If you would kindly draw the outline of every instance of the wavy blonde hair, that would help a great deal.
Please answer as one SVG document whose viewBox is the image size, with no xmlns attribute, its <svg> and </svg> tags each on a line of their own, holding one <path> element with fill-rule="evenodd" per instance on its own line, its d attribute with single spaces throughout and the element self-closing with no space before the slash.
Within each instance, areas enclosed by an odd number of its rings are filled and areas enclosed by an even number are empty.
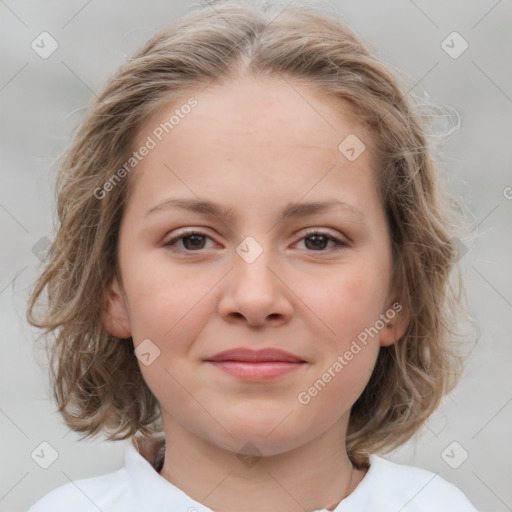
<svg viewBox="0 0 512 512">
<path fill-rule="evenodd" d="M 412 95 L 406 80 L 384 63 L 343 22 L 337 13 L 310 5 L 260 5 L 227 0 L 198 7 L 154 36 L 114 74 L 91 104 L 70 148 L 61 160 L 57 179 L 59 227 L 28 305 L 27 318 L 31 324 L 44 329 L 49 354 L 53 395 L 68 427 L 89 437 L 104 432 L 109 440 L 126 439 L 139 431 L 148 436 L 161 431 L 159 406 L 141 374 L 131 343 L 121 342 L 106 331 L 101 320 L 106 290 L 114 276 L 118 277 L 117 250 L 119 227 L 131 175 L 121 180 L 100 200 L 95 194 L 131 156 L 140 128 L 161 109 L 196 88 L 233 79 L 243 70 L 255 76 L 286 77 L 309 84 L 325 94 L 347 100 L 373 137 L 376 178 L 389 224 L 393 254 L 393 279 L 402 288 L 401 303 L 411 316 L 405 336 L 391 346 L 381 348 L 371 379 L 352 409 L 347 434 L 347 453 L 356 464 L 363 464 L 367 453 L 389 451 L 409 439 L 438 406 L 443 395 L 454 387 L 462 369 L 462 356 L 456 351 L 458 335 L 455 322 L 463 288 L 450 277 L 455 260 L 454 228 L 459 215 L 438 171 L 425 105 Z M 46 300 L 36 314 L 36 307 L 43 296 Z"/>
</svg>

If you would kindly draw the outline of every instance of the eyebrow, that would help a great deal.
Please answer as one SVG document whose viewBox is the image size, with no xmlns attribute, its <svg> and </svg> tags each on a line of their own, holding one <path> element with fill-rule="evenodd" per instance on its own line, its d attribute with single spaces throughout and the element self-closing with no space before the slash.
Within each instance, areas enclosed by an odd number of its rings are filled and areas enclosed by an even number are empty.
<svg viewBox="0 0 512 512">
<path fill-rule="evenodd" d="M 232 221 L 237 217 L 234 208 L 226 207 L 213 202 L 198 199 L 174 198 L 168 198 L 159 203 L 146 212 L 145 217 L 154 212 L 174 208 L 181 208 L 192 212 L 214 216 L 228 221 Z M 310 202 L 306 203 L 289 203 L 283 210 L 279 220 L 283 220 L 293 218 L 299 218 L 337 208 L 340 208 L 351 215 L 359 222 L 365 222 L 365 217 L 362 211 L 354 206 L 337 199 L 330 199 L 330 200 Z"/>
</svg>

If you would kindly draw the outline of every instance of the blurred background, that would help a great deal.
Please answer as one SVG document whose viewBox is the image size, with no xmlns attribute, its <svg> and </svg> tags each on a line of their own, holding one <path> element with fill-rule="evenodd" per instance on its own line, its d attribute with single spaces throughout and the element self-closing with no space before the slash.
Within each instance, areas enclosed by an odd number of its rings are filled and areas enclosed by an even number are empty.
<svg viewBox="0 0 512 512">
<path fill-rule="evenodd" d="M 463 379 L 415 440 L 388 456 L 392 460 L 429 469 L 460 487 L 480 511 L 493 512 L 512 511 L 512 271 L 512 158 L 510 153 L 512 136 L 512 0 L 462 0 L 447 2 L 439 0 L 333 0 L 329 1 L 364 40 L 377 49 L 383 59 L 409 77 L 412 92 L 453 112 L 441 128 L 454 131 L 442 148 L 446 175 L 452 189 L 471 214 L 471 236 L 462 241 L 461 262 L 471 308 L 480 330 L 479 340 L 469 360 Z M 0 30 L 2 45 L 0 74 L 1 138 L 0 228 L 2 233 L 0 279 L 1 370 L 0 421 L 0 512 L 24 511 L 45 493 L 62 484 L 115 470 L 123 465 L 126 442 L 82 441 L 64 426 L 51 403 L 44 354 L 37 351 L 36 333 L 25 322 L 26 299 L 54 229 L 54 162 L 65 150 L 87 104 L 110 75 L 154 32 L 189 10 L 196 3 L 187 1 L 93 0 L 46 1 L 0 0 Z"/>
</svg>

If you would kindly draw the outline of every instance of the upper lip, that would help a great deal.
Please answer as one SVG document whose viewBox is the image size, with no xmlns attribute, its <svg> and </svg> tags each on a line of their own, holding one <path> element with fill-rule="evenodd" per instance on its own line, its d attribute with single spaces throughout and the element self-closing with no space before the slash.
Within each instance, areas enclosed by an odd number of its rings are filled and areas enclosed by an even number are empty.
<svg viewBox="0 0 512 512">
<path fill-rule="evenodd" d="M 245 348 L 236 348 L 234 349 L 226 350 L 216 354 L 206 360 L 211 362 L 228 361 L 255 362 L 280 362 L 301 363 L 305 362 L 303 359 L 290 353 L 278 349 L 268 348 L 256 350 Z"/>
</svg>

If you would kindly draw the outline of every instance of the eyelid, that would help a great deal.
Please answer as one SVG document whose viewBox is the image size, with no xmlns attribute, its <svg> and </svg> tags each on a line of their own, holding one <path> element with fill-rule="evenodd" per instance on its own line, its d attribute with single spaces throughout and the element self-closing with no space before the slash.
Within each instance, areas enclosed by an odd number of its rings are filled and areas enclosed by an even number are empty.
<svg viewBox="0 0 512 512">
<path fill-rule="evenodd" d="M 185 236 L 191 234 L 200 234 L 206 236 L 211 236 L 206 232 L 207 228 L 199 226 L 197 227 L 186 227 L 178 229 L 172 232 L 172 238 L 175 238 L 181 236 Z"/>
<path fill-rule="evenodd" d="M 349 238 L 337 231 L 333 233 L 327 228 L 318 228 L 312 227 L 314 228 L 306 228 L 305 231 L 301 232 L 301 238 L 317 234 L 338 239 L 341 241 L 346 241 L 346 243 L 349 243 Z"/>
</svg>

